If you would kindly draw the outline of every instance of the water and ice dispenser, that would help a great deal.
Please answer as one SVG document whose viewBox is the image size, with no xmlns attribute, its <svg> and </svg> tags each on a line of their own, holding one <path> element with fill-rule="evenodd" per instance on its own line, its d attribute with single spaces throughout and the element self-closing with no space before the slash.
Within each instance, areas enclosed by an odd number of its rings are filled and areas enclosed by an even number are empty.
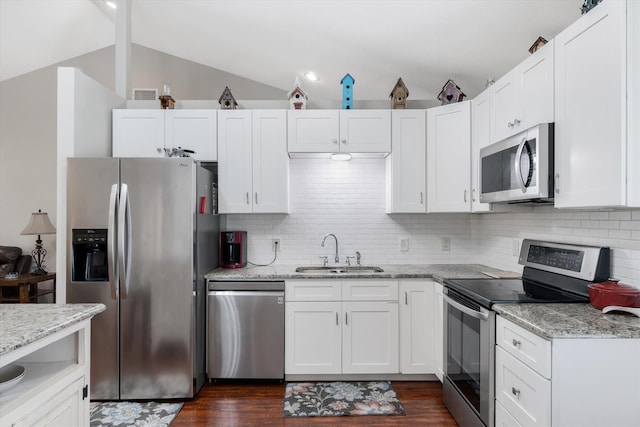
<svg viewBox="0 0 640 427">
<path fill-rule="evenodd" d="M 108 281 L 107 246 L 107 229 L 72 229 L 72 281 L 77 282 L 85 282 Z"/>
</svg>

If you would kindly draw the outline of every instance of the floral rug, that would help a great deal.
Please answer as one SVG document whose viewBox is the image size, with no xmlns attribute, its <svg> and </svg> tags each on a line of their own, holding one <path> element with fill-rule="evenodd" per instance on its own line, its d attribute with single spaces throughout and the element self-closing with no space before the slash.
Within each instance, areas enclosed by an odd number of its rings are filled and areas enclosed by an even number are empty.
<svg viewBox="0 0 640 427">
<path fill-rule="evenodd" d="M 283 416 L 288 417 L 335 416 L 358 415 L 405 415 L 405 411 L 389 381 L 381 381 L 379 382 L 354 382 L 306 383 L 290 383 L 286 386 Z"/>
<path fill-rule="evenodd" d="M 182 403 L 131 402 L 130 402 L 92 402 L 90 412 L 90 427 L 128 426 L 143 427 L 164 427 L 169 426 L 182 407 Z"/>
</svg>

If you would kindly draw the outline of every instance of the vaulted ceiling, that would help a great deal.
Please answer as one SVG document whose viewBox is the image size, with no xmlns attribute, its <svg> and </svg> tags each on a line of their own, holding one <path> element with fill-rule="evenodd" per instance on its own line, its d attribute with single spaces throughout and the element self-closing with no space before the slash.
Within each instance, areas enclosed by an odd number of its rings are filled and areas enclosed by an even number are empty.
<svg viewBox="0 0 640 427">
<path fill-rule="evenodd" d="M 336 99 L 340 97 L 340 80 L 348 72 L 355 78 L 354 99 L 387 99 L 398 78 L 402 77 L 410 92 L 409 99 L 434 99 L 448 78 L 453 79 L 470 98 L 484 89 L 487 79 L 497 79 L 529 55 L 528 49 L 539 35 L 549 39 L 580 17 L 581 0 L 132 0 L 132 42 L 185 59 L 285 90 L 291 90 L 296 77 L 300 77 L 303 89 L 314 99 Z M 0 81 L 114 44 L 115 36 L 115 12 L 101 0 L 0 0 Z M 304 73 L 312 70 L 320 77 L 318 82 L 304 80 Z"/>
</svg>

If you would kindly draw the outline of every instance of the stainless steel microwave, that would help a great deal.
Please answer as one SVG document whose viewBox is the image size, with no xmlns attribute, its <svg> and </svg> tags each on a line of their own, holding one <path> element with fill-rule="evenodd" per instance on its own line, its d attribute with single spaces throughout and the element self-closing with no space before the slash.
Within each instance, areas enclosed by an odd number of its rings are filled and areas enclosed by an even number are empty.
<svg viewBox="0 0 640 427">
<path fill-rule="evenodd" d="M 554 169 L 554 123 L 543 123 L 501 141 L 485 147 L 480 150 L 480 201 L 495 203 L 553 203 Z"/>
</svg>

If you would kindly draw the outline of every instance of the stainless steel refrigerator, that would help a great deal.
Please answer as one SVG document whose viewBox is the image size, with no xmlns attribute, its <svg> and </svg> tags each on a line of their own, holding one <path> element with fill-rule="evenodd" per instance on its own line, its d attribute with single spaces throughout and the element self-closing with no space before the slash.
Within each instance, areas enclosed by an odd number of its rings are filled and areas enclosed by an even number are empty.
<svg viewBox="0 0 640 427">
<path fill-rule="evenodd" d="M 190 158 L 69 158 L 67 165 L 67 299 L 68 303 L 101 302 L 108 308 L 93 319 L 91 345 L 91 400 L 165 399 L 193 397 L 206 379 L 205 344 L 206 340 L 205 318 L 206 296 L 204 275 L 218 265 L 219 221 L 213 211 L 212 188 L 215 177 L 214 171 L 197 164 Z"/>
</svg>

